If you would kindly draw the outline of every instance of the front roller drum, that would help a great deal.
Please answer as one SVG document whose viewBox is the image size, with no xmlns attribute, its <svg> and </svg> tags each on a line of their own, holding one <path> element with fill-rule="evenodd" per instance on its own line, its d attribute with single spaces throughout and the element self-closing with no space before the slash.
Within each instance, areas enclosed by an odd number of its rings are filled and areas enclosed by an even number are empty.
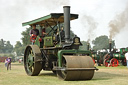
<svg viewBox="0 0 128 85">
<path fill-rule="evenodd" d="M 38 46 L 36 45 L 29 45 L 31 46 L 27 46 L 25 51 L 24 58 L 24 66 L 26 73 L 30 76 L 37 76 L 40 72 L 42 69 L 42 63 L 40 62 L 41 60 L 41 52 Z"/>
<path fill-rule="evenodd" d="M 91 80 L 94 74 L 94 63 L 91 57 L 87 56 L 77 56 L 65 55 L 64 57 L 63 55 L 62 64 L 62 68 L 68 69 L 72 69 L 70 70 L 58 70 L 57 73 L 58 77 L 64 80 Z M 84 70 L 85 69 L 87 70 Z"/>
</svg>

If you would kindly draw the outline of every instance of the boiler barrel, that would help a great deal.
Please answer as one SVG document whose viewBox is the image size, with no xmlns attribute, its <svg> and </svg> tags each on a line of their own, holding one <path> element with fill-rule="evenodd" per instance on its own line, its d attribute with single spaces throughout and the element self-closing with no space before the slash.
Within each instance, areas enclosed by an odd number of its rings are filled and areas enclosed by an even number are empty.
<svg viewBox="0 0 128 85">
<path fill-rule="evenodd" d="M 125 55 L 121 54 L 116 53 L 118 54 L 113 54 L 113 58 L 115 58 L 119 60 L 125 59 Z"/>
</svg>

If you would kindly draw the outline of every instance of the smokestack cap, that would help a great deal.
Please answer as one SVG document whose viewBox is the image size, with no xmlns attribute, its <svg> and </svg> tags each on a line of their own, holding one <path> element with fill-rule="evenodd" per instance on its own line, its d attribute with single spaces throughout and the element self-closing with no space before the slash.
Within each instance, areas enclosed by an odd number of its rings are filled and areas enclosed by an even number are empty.
<svg viewBox="0 0 128 85">
<path fill-rule="evenodd" d="M 68 8 L 66 7 L 70 8 L 70 6 L 63 6 L 63 8 Z"/>
</svg>

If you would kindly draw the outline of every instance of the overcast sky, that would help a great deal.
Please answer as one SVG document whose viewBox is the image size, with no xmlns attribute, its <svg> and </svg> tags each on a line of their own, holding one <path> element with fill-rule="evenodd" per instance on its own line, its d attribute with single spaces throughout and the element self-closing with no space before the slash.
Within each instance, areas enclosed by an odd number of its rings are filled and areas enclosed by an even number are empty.
<svg viewBox="0 0 128 85">
<path fill-rule="evenodd" d="M 86 42 L 89 38 L 90 42 L 97 37 L 103 35 L 111 36 L 114 41 L 115 39 L 116 47 L 119 48 L 124 47 L 128 47 L 128 36 L 127 38 L 128 32 L 128 0 L 0 0 L 0 39 L 5 39 L 3 40 L 8 41 L 9 40 L 14 46 L 16 43 L 16 41 L 21 41 L 22 35 L 21 36 L 22 31 L 24 31 L 26 27 L 22 27 L 22 23 L 25 22 L 41 17 L 42 17 L 51 13 L 56 13 L 63 12 L 63 6 L 67 5 L 71 6 L 71 13 L 79 14 L 79 18 L 77 20 L 71 21 L 71 30 L 81 38 L 81 40 L 85 40 Z"/>
</svg>

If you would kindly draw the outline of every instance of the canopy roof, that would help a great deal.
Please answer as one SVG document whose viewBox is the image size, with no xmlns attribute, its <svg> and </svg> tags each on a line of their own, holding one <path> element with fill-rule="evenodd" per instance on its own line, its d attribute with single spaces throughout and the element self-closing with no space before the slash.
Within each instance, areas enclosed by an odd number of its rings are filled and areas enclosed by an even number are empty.
<svg viewBox="0 0 128 85">
<path fill-rule="evenodd" d="M 43 26 L 47 25 L 46 24 L 46 23 L 50 23 L 48 24 L 52 26 L 57 24 L 57 22 L 62 23 L 64 22 L 64 14 L 62 13 L 52 13 L 48 15 L 34 20 L 28 22 L 22 23 L 22 26 L 30 25 L 37 24 Z M 70 14 L 70 20 L 73 20 L 78 18 L 78 14 Z"/>
</svg>

